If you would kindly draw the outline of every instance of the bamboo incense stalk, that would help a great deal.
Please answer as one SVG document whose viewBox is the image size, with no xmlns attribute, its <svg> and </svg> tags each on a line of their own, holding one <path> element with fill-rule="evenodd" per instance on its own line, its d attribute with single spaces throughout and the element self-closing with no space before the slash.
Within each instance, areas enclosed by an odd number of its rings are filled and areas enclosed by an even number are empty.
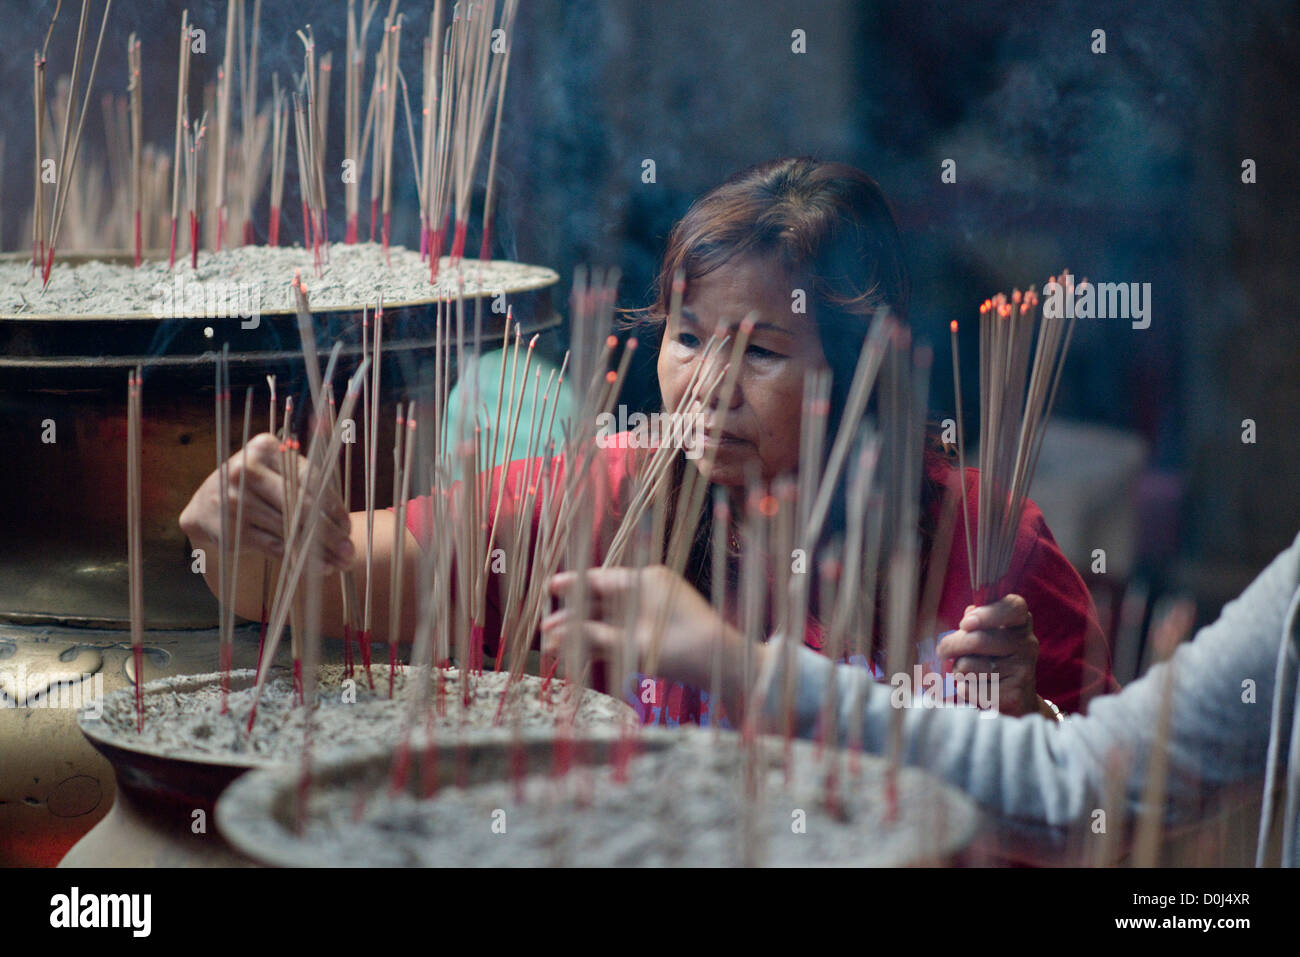
<svg viewBox="0 0 1300 957">
<path fill-rule="evenodd" d="M 373 690 L 373 679 L 370 668 L 370 643 L 372 634 L 373 560 L 373 533 L 375 504 L 377 492 L 378 420 L 379 411 L 382 357 L 382 297 L 374 314 L 374 328 L 370 359 L 370 376 L 365 385 L 368 402 L 368 417 L 366 431 L 367 450 L 366 525 L 366 567 L 363 624 L 359 639 L 363 662 L 369 686 Z M 363 316 L 363 335 L 365 321 Z"/>
<path fill-rule="evenodd" d="M 253 204 L 263 169 L 262 160 L 263 152 L 262 143 L 267 120 L 257 109 L 260 44 L 260 24 L 261 0 L 254 0 L 251 29 L 251 43 L 245 48 L 245 41 L 249 31 L 245 22 L 245 5 L 240 0 L 239 15 L 241 136 L 242 175 L 243 179 L 240 197 L 243 223 L 243 244 L 252 245 L 255 239 L 252 217 Z"/>
<path fill-rule="evenodd" d="M 1136 867 L 1157 867 L 1165 817 L 1165 807 L 1170 759 L 1169 747 L 1177 679 L 1176 664 L 1170 659 L 1195 622 L 1195 603 L 1189 599 L 1176 600 L 1153 627 L 1150 644 L 1163 670 L 1160 688 L 1160 701 L 1154 740 L 1148 752 L 1147 778 L 1142 795 L 1141 808 L 1136 829 L 1133 862 Z"/>
<path fill-rule="evenodd" d="M 214 370 L 215 433 L 218 486 L 218 568 L 219 642 L 222 664 L 228 643 L 227 624 L 234 621 L 229 614 L 231 603 L 229 576 L 231 533 L 229 509 L 229 447 L 228 434 L 230 419 L 228 363 L 229 345 L 224 343 L 222 348 L 216 355 Z M 223 667 L 222 692 L 223 714 L 226 701 L 228 668 Z"/>
<path fill-rule="evenodd" d="M 317 180 L 316 191 L 319 207 L 319 240 L 324 261 L 329 263 L 328 197 L 324 167 L 327 142 L 330 91 L 332 71 L 332 53 L 326 52 L 319 61 L 316 93 L 312 103 L 312 113 L 315 121 L 312 130 L 315 141 L 313 151 L 315 160 L 314 169 Z"/>
<path fill-rule="evenodd" d="M 137 734 L 143 730 L 143 612 L 142 589 L 143 567 L 142 551 L 141 462 L 142 392 L 142 368 L 138 367 L 128 375 L 128 536 L 129 602 L 137 726 Z"/>
<path fill-rule="evenodd" d="M 172 175 L 171 234 L 169 244 L 169 269 L 174 267 L 181 196 L 181 172 L 186 140 L 189 63 L 191 47 L 188 9 L 183 11 L 180 35 L 173 161 Z"/>
<path fill-rule="evenodd" d="M 278 73 L 273 78 L 271 187 L 269 211 L 268 245 L 273 247 L 278 245 L 279 231 L 284 188 L 285 161 L 287 149 L 288 123 L 288 109 L 287 98 L 279 84 Z"/>
<path fill-rule="evenodd" d="M 221 713 L 228 713 L 227 698 L 230 672 L 233 654 L 233 638 L 235 611 L 234 596 L 238 595 L 238 580 L 246 486 L 247 469 L 241 469 L 237 488 L 234 533 L 229 587 L 228 592 L 229 598 L 223 645 L 220 652 L 220 669 L 222 673 L 222 700 Z M 243 427 L 240 448 L 247 448 L 251 422 L 253 390 L 250 386 L 245 392 Z M 230 413 L 228 397 L 229 386 L 227 378 L 227 398 L 226 413 Z"/>
<path fill-rule="evenodd" d="M 45 145 L 46 85 L 47 57 L 49 42 L 61 8 L 61 0 L 57 1 L 41 50 L 34 54 L 34 75 L 33 88 L 35 125 L 34 150 L 33 258 L 32 263 L 33 270 L 43 268 L 47 228 L 43 198 L 42 153 Z"/>
<path fill-rule="evenodd" d="M 886 368 L 890 376 L 882 395 L 886 447 L 889 453 L 885 499 L 890 524 L 885 601 L 885 624 L 887 644 L 886 671 L 889 676 L 906 672 L 913 651 L 917 610 L 918 534 L 920 471 L 930 360 L 929 349 L 912 350 L 910 336 L 902 329 L 894 334 L 895 345 Z M 894 820 L 898 808 L 897 775 L 901 758 L 903 709 L 896 709 L 891 717 L 885 786 L 886 820 Z"/>
<path fill-rule="evenodd" d="M 44 204 L 42 193 L 42 151 L 44 140 L 45 94 L 45 75 L 46 61 L 43 53 L 37 52 L 34 56 L 34 68 L 33 91 L 35 124 L 34 151 L 32 269 L 43 268 L 45 239 Z"/>
<path fill-rule="evenodd" d="M 133 225 L 133 265 L 138 269 L 142 260 L 142 230 L 141 221 L 142 199 L 142 103 L 141 76 L 141 45 L 134 31 L 128 38 L 128 92 L 130 100 L 131 178 L 131 205 Z"/>
<path fill-rule="evenodd" d="M 216 223 L 215 251 L 221 251 L 226 226 L 228 194 L 227 187 L 227 162 L 229 149 L 230 115 L 235 62 L 237 14 L 242 5 L 241 0 L 227 0 L 227 12 L 223 61 L 218 70 L 217 131 L 214 211 Z"/>
<path fill-rule="evenodd" d="M 963 533 L 967 552 L 969 573 L 972 584 L 976 581 L 976 567 L 971 536 L 969 503 L 966 485 L 966 474 L 962 392 L 961 385 L 958 331 L 958 321 L 952 320 L 950 324 L 951 347 L 953 368 L 958 461 L 961 493 L 962 519 Z"/>
<path fill-rule="evenodd" d="M 397 80 L 402 14 L 385 19 L 385 37 L 382 49 L 384 57 L 384 76 L 382 89 L 384 106 L 383 117 L 383 175 L 382 208 L 383 221 L 381 238 L 386 260 L 388 263 L 390 240 L 392 187 L 392 162 L 398 85 Z"/>
<path fill-rule="evenodd" d="M 311 166 L 311 144 L 304 100 L 302 94 L 296 91 L 293 95 L 293 112 L 297 166 L 300 190 L 303 230 L 303 249 L 312 251 L 314 269 L 319 276 L 322 266 L 312 233 L 312 213 L 315 178 L 310 172 Z"/>
<path fill-rule="evenodd" d="M 414 415 L 414 403 L 409 404 L 404 414 L 399 402 L 396 425 L 394 451 L 394 478 L 393 501 L 395 511 L 396 527 L 400 530 L 405 528 L 406 508 L 416 426 Z M 397 546 L 394 550 L 392 574 L 390 580 L 388 645 L 390 662 L 389 679 L 389 698 L 393 698 L 395 676 L 398 666 L 398 654 L 403 596 L 404 549 Z"/>
<path fill-rule="evenodd" d="M 503 106 L 512 45 L 510 36 L 508 31 L 504 37 L 504 50 L 499 55 L 503 56 L 500 79 L 497 85 L 497 99 L 488 168 L 483 214 L 482 240 L 479 257 L 480 261 L 487 261 L 491 259 L 496 191 L 496 170 Z"/>
<path fill-rule="evenodd" d="M 190 238 L 189 248 L 192 269 L 197 269 L 197 259 L 200 242 L 200 210 L 198 196 L 198 181 L 203 142 L 206 132 L 206 114 L 185 127 L 185 171 L 187 206 L 189 216 Z"/>
<path fill-rule="evenodd" d="M 361 103 L 365 69 L 365 55 L 366 39 L 372 18 L 378 5 L 378 0 L 363 0 L 359 26 L 355 13 L 355 0 L 348 0 L 344 122 L 345 156 L 354 163 L 354 174 L 345 184 L 345 206 L 346 224 L 345 243 L 354 244 L 357 240 L 357 221 L 360 184 L 364 169 L 364 146 L 361 141 Z"/>
<path fill-rule="evenodd" d="M 267 630 L 269 609 L 268 605 L 271 574 L 270 559 L 264 557 L 262 567 L 262 592 L 259 627 L 259 637 L 257 667 L 260 668 Z M 277 401 L 276 388 L 276 375 L 267 375 L 267 380 L 269 391 L 269 402 L 268 433 L 275 435 L 277 431 L 276 424 Z"/>
</svg>

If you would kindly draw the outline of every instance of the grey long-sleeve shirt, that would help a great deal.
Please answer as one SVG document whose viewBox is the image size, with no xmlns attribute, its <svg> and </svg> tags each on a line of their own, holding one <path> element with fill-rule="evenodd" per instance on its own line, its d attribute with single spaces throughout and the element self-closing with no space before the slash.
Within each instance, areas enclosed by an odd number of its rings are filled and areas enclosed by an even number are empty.
<svg viewBox="0 0 1300 957">
<path fill-rule="evenodd" d="M 1166 671 L 1173 668 L 1172 720 L 1168 742 L 1168 777 L 1164 816 L 1168 826 L 1194 820 L 1229 791 L 1265 785 L 1260 858 L 1270 817 L 1283 813 L 1283 865 L 1300 866 L 1296 835 L 1300 810 L 1300 736 L 1297 732 L 1297 663 L 1300 658 L 1300 535 L 1214 621 L 1176 651 L 1168 663 L 1156 666 L 1118 694 L 1094 699 L 1087 714 L 1056 722 L 1036 716 L 989 718 L 965 708 L 904 709 L 903 761 L 927 769 L 963 790 L 1007 826 L 1049 843 L 1084 825 L 1104 801 L 1108 757 L 1118 749 L 1131 749 L 1133 757 L 1124 787 L 1129 813 L 1139 813 L 1157 728 Z M 892 715 L 890 687 L 876 684 L 860 669 L 839 664 L 801 647 L 796 659 L 796 734 L 813 735 L 829 681 L 837 680 L 837 718 L 840 741 L 849 740 L 850 724 L 862 713 L 861 739 L 867 751 L 887 751 Z M 782 697 L 782 655 L 776 654 L 766 697 L 768 714 L 774 717 Z M 1284 806 L 1275 804 L 1275 785 L 1287 784 Z M 858 710 L 857 694 L 865 695 L 864 710 Z"/>
</svg>

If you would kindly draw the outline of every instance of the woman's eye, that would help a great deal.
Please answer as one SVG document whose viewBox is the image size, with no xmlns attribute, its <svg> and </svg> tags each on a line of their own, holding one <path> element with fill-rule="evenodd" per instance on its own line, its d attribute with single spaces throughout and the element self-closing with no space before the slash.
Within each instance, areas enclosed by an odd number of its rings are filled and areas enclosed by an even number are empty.
<svg viewBox="0 0 1300 957">
<path fill-rule="evenodd" d="M 689 348 L 695 348 L 699 343 L 699 339 L 691 333 L 682 331 L 677 334 L 677 342 Z"/>
<path fill-rule="evenodd" d="M 780 357 L 780 354 L 758 346 L 749 346 L 746 351 L 750 355 L 756 358 L 765 359 L 776 358 Z"/>
</svg>

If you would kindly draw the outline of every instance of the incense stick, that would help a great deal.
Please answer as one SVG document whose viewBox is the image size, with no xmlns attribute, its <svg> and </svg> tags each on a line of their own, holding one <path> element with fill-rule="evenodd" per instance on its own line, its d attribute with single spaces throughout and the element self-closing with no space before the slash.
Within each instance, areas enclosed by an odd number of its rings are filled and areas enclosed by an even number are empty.
<svg viewBox="0 0 1300 957">
<path fill-rule="evenodd" d="M 188 109 L 187 105 L 190 51 L 191 47 L 188 14 L 187 8 L 182 15 L 179 51 L 172 180 L 171 231 L 169 246 L 169 269 L 174 266 L 181 195 L 180 189 L 181 181 L 182 160 L 184 155 Z"/>
<path fill-rule="evenodd" d="M 227 12 L 223 61 L 218 70 L 218 81 L 217 144 L 214 209 L 216 221 L 215 251 L 221 251 L 225 231 L 227 211 L 227 185 L 226 181 L 229 140 L 230 112 L 234 66 L 236 22 L 237 9 L 242 7 L 240 0 L 227 0 Z"/>
<path fill-rule="evenodd" d="M 138 269 L 142 260 L 142 232 L 141 217 L 142 195 L 142 101 L 141 78 L 141 45 L 134 32 L 128 38 L 128 92 L 130 100 L 131 180 L 131 206 L 133 225 L 133 265 Z"/>
<path fill-rule="evenodd" d="M 142 588 L 143 568 L 141 514 L 141 460 L 142 394 L 142 369 L 138 366 L 128 376 L 128 539 L 129 601 L 137 722 L 137 734 L 143 730 L 143 611 Z"/>
</svg>

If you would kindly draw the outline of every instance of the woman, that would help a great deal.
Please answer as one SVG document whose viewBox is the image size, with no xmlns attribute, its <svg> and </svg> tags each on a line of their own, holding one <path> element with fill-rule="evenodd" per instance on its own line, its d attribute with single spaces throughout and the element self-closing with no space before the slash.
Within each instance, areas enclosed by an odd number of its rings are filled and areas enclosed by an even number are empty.
<svg viewBox="0 0 1300 957">
<path fill-rule="evenodd" d="M 765 481 L 792 472 L 798 461 L 802 390 L 806 371 L 829 367 L 831 374 L 830 434 L 834 435 L 871 317 L 883 306 L 904 320 L 908 311 L 909 284 L 894 219 L 878 186 L 867 175 L 848 166 L 802 158 L 775 161 L 738 174 L 697 201 L 670 234 L 654 305 L 645 313 L 643 341 L 658 343 L 657 377 L 665 408 L 675 408 L 710 336 L 723 335 L 751 312 L 757 315 L 708 479 L 732 494 L 732 515 L 741 523 L 746 475 L 756 471 Z M 1027 504 L 1008 576 L 1018 595 L 1016 613 L 994 630 L 948 635 L 935 651 L 959 672 L 998 671 L 1000 683 L 999 711 L 1017 714 L 1081 710 L 1091 696 L 1113 689 L 1108 654 L 1087 589 L 1055 544 L 1036 506 Z M 247 547 L 276 557 L 280 545 L 280 482 L 274 441 L 262 435 L 232 460 L 231 489 L 237 487 L 240 468 L 249 467 Z M 631 698 L 647 722 L 672 724 L 713 720 L 707 699 L 696 687 L 656 680 L 653 690 Z M 631 487 L 629 450 L 609 442 L 592 466 L 601 479 L 597 544 L 607 544 Z M 413 563 L 421 539 L 429 536 L 428 510 L 418 498 L 408 509 L 407 529 L 396 529 L 391 515 L 377 516 L 375 533 L 377 592 L 386 595 L 388 566 L 395 547 L 407 548 Z M 933 453 L 927 460 L 922 498 L 922 568 L 929 562 L 929 546 L 944 490 L 964 480 L 973 514 L 980 489 L 973 469 L 963 476 Z M 357 566 L 363 552 L 364 522 L 334 499 L 323 504 L 331 518 L 324 532 L 327 560 L 337 567 Z M 956 629 L 973 599 L 963 550 L 950 550 L 937 615 L 943 630 Z M 198 548 L 215 541 L 218 507 L 215 475 L 205 482 L 181 516 L 181 525 Z M 685 570 L 688 581 L 706 593 L 710 528 L 697 537 Z M 335 585 L 325 589 L 324 627 L 327 634 L 342 633 L 341 601 Z M 237 613 L 256 617 L 261 585 L 251 579 L 241 580 Z M 679 269 L 687 280 L 679 318 L 668 316 L 672 282 Z M 499 631 L 499 611 L 490 595 L 485 634 L 490 655 Z M 508 465 L 507 489 L 517 489 L 528 463 Z M 806 635 L 809 645 L 820 647 L 820 629 L 813 621 Z M 413 610 L 397 633 L 411 635 Z M 387 630 L 381 608 L 376 634 Z M 727 530 L 734 554 L 739 536 Z"/>
</svg>

